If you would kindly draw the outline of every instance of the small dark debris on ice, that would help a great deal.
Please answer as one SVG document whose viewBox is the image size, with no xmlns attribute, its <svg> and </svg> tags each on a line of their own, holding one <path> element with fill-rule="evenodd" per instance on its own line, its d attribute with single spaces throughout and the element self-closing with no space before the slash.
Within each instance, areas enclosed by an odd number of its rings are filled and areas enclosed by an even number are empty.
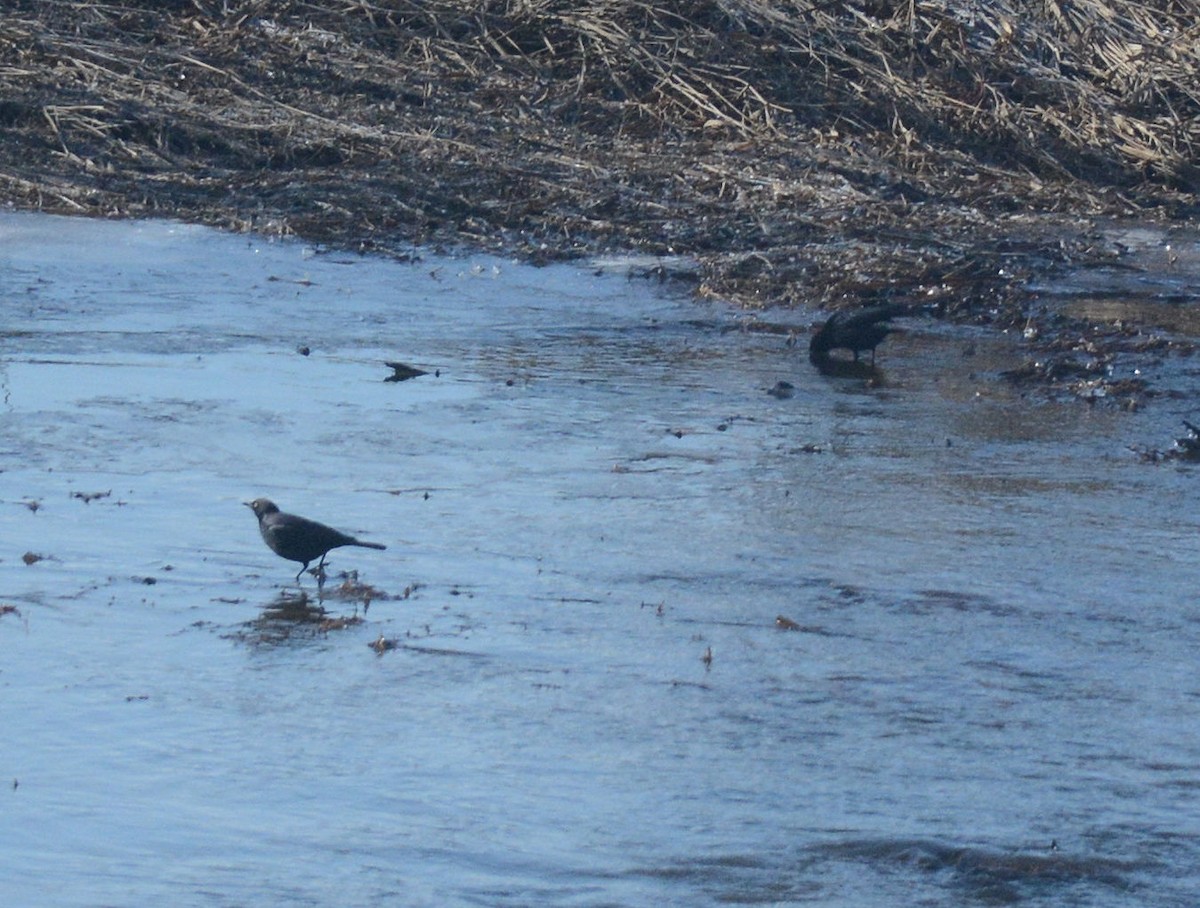
<svg viewBox="0 0 1200 908">
<path fill-rule="evenodd" d="M 89 504 L 94 500 L 106 498 L 111 496 L 112 489 L 106 491 L 86 493 L 82 492 L 75 492 L 71 493 L 71 498 L 82 500 L 85 504 Z"/>
<path fill-rule="evenodd" d="M 392 649 L 396 648 L 398 644 L 393 640 L 388 639 L 381 633 L 378 639 L 368 644 L 377 654 L 381 654 Z"/>
<path fill-rule="evenodd" d="M 425 370 L 420 369 L 401 362 L 387 361 L 384 364 L 393 370 L 393 374 L 382 379 L 386 382 L 400 382 L 428 374 Z"/>
</svg>

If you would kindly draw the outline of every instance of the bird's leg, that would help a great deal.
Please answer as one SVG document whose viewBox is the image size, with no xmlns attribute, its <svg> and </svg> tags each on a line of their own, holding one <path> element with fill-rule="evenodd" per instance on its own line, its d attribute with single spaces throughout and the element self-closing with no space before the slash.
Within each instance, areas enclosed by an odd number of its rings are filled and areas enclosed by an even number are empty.
<svg viewBox="0 0 1200 908">
<path fill-rule="evenodd" d="M 294 581 L 298 584 L 300 583 L 300 578 L 309 565 L 306 561 L 298 572 Z"/>
<path fill-rule="evenodd" d="M 315 574 L 318 584 L 318 589 L 321 589 L 326 578 L 325 565 L 325 554 L 323 554 L 315 570 Z"/>
</svg>

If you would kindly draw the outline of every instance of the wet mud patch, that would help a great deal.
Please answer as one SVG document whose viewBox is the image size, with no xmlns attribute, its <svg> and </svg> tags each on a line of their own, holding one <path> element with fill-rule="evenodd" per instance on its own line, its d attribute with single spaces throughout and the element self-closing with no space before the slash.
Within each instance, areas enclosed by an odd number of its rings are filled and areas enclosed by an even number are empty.
<svg viewBox="0 0 1200 908">
<path fill-rule="evenodd" d="M 1016 388 L 1036 394 L 1078 399 L 1088 404 L 1134 409 L 1157 398 L 1184 399 L 1195 392 L 1198 369 L 1192 362 L 1198 348 L 1200 321 L 1195 314 L 1195 300 L 1200 297 L 1200 240 L 1193 231 L 1111 227 L 1101 234 L 1119 250 L 1118 261 L 1064 269 L 1053 278 L 1037 281 L 1023 324 L 1011 326 L 1030 350 L 1022 364 L 1000 374 Z"/>
<path fill-rule="evenodd" d="M 315 567 L 309 571 L 320 581 L 315 591 L 283 589 L 272 600 L 262 607 L 259 615 L 244 624 L 236 631 L 223 636 L 246 643 L 274 645 L 299 639 L 310 639 L 364 624 L 373 602 L 408 600 L 421 587 L 412 583 L 395 596 L 360 579 L 358 571 L 339 572 L 335 577 L 327 577 Z M 339 611 L 333 611 L 329 606 L 337 604 Z M 343 613 L 346 607 L 353 608 L 350 614 Z"/>
<path fill-rule="evenodd" d="M 320 600 L 310 597 L 306 591 L 295 592 L 281 591 L 276 598 L 263 607 L 259 615 L 241 625 L 234 631 L 221 633 L 224 638 L 252 646 L 272 646 L 323 639 L 329 634 L 361 625 L 366 619 L 356 613 L 350 615 L 336 614 L 329 612 Z"/>
</svg>

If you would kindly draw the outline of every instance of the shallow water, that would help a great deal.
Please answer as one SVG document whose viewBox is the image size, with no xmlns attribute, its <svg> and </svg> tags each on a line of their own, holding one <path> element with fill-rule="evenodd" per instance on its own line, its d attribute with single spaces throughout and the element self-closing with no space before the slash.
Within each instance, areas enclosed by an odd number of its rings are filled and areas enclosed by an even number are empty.
<svg viewBox="0 0 1200 908">
<path fill-rule="evenodd" d="M 1200 697 L 1194 468 L 1141 463 L 1127 445 L 1175 435 L 1188 400 L 1161 400 L 1140 412 L 1018 399 L 995 375 L 1020 359 L 1013 343 L 915 321 L 881 348 L 882 383 L 821 376 L 777 334 L 743 331 L 744 315 L 671 295 L 612 271 L 522 267 L 490 257 L 390 263 L 165 223 L 102 223 L 0 214 L 0 561 L 2 614 L 0 888 L 7 904 L 104 905 L 879 905 L 1191 906 L 1200 887 Z M 327 600 L 330 613 L 365 619 L 342 629 L 259 620 L 296 572 L 262 545 L 244 500 L 260 495 L 389 547 L 332 552 L 330 588 L 347 569 L 382 592 L 367 609 Z M 410 361 L 431 374 L 388 384 L 383 359 Z M 1188 387 L 1187 368 L 1165 362 L 1166 380 Z M 765 394 L 780 379 L 795 385 L 791 398 Z M 378 654 L 368 646 L 382 635 L 398 645 Z M 788 313 L 803 334 L 812 314 Z"/>
</svg>

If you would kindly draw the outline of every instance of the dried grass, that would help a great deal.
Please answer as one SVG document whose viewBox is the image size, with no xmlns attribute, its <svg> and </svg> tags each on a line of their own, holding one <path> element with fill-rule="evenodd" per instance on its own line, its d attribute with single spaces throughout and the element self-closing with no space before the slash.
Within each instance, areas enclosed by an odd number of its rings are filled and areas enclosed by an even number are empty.
<svg viewBox="0 0 1200 908">
<path fill-rule="evenodd" d="M 935 0 L 681 0 L 398 0 L 279 0 L 85 3 L 68 0 L 15 0 L 0 25 L 0 192 L 21 204 L 90 213 L 169 214 L 235 226 L 298 232 L 340 243 L 381 246 L 436 240 L 555 255 L 619 248 L 688 253 L 704 261 L 708 291 L 750 299 L 824 298 L 934 286 L 995 285 L 996 265 L 1032 252 L 1053 258 L 1060 234 L 1024 219 L 1025 245 L 1011 241 L 1015 219 L 1032 215 L 1144 212 L 1195 205 L 1200 117 L 1200 4 L 1193 2 Z"/>
</svg>

